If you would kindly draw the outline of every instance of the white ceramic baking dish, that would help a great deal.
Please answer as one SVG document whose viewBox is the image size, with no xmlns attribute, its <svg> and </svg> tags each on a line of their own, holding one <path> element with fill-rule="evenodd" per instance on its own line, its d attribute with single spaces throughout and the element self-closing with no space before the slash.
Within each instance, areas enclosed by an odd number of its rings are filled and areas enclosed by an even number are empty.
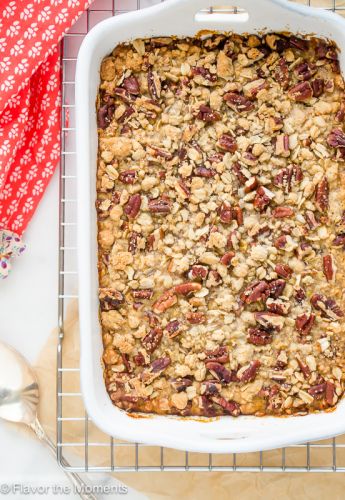
<svg viewBox="0 0 345 500">
<path fill-rule="evenodd" d="M 284 0 L 237 0 L 236 5 L 247 12 L 239 15 L 199 13 L 201 9 L 210 7 L 211 0 L 169 0 L 153 7 L 111 18 L 100 23 L 85 37 L 78 56 L 76 79 L 76 107 L 78 186 L 78 247 L 79 269 L 79 297 L 81 352 L 81 387 L 87 411 L 95 424 L 106 433 L 122 439 L 192 451 L 217 453 L 258 451 L 306 441 L 327 438 L 345 432 L 345 399 L 340 403 L 334 412 L 315 414 L 302 417 L 279 418 L 269 417 L 246 417 L 234 418 L 229 416 L 208 422 L 198 420 L 159 416 L 151 416 L 147 418 L 132 418 L 112 404 L 105 389 L 101 364 L 102 347 L 100 327 L 98 317 L 97 230 L 95 204 L 96 192 L 95 185 L 96 173 L 97 139 L 95 104 L 101 60 L 119 43 L 133 38 L 175 35 L 179 36 L 194 35 L 202 29 L 247 33 L 265 30 L 274 31 L 285 30 L 302 34 L 312 33 L 335 40 L 339 47 L 345 47 L 345 21 L 336 14 L 291 3 Z M 345 51 L 340 56 L 342 70 L 345 70 Z M 222 0 L 223 5 L 230 0 Z"/>
</svg>

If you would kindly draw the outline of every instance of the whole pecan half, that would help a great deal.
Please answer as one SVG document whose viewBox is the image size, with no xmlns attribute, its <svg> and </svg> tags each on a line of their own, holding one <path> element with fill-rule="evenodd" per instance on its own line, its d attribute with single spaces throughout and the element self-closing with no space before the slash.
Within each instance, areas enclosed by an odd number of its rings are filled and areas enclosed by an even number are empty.
<svg viewBox="0 0 345 500">
<path fill-rule="evenodd" d="M 329 201 L 329 186 L 328 181 L 326 177 L 323 177 L 323 178 L 320 183 L 316 186 L 315 193 L 315 203 L 319 211 L 324 212 L 328 211 Z"/>
<path fill-rule="evenodd" d="M 153 295 L 153 290 L 151 289 L 142 289 L 138 290 L 133 290 L 132 293 L 133 297 L 138 300 L 140 300 L 151 299 Z"/>
<path fill-rule="evenodd" d="M 223 364 L 211 361 L 205 363 L 206 368 L 211 372 L 213 376 L 217 378 L 220 382 L 225 383 L 229 383 L 237 380 L 236 374 L 234 371 L 230 371 L 223 366 Z"/>
<path fill-rule="evenodd" d="M 117 309 L 123 304 L 124 300 L 123 294 L 116 289 L 108 288 L 100 288 L 99 291 L 100 309 L 104 312 Z"/>
<path fill-rule="evenodd" d="M 186 315 L 186 320 L 191 324 L 202 324 L 206 322 L 206 316 L 204 313 L 200 312 L 188 312 Z"/>
<path fill-rule="evenodd" d="M 255 380 L 258 370 L 259 369 L 261 365 L 260 361 L 256 360 L 253 360 L 246 369 L 242 372 L 240 377 L 240 381 L 245 382 L 251 382 Z"/>
<path fill-rule="evenodd" d="M 139 95 L 140 93 L 140 87 L 138 79 L 135 76 L 131 75 L 123 80 L 123 87 L 131 94 L 135 95 Z"/>
<path fill-rule="evenodd" d="M 215 176 L 217 172 L 216 170 L 211 168 L 207 168 L 203 166 L 199 166 L 195 168 L 193 172 L 195 176 L 199 177 L 210 178 L 214 177 Z"/>
<path fill-rule="evenodd" d="M 273 338 L 272 333 L 271 333 L 266 330 L 262 328 L 257 327 L 255 328 L 250 328 L 248 332 L 249 334 L 248 338 L 248 342 L 254 345 L 259 346 L 267 345 L 271 343 L 272 343 Z"/>
<path fill-rule="evenodd" d="M 323 272 L 327 280 L 328 281 L 332 281 L 332 280 L 334 277 L 334 268 L 333 259 L 332 255 L 325 255 L 327 256 L 323 256 Z"/>
<path fill-rule="evenodd" d="M 224 398 L 220 396 L 212 396 L 211 399 L 214 403 L 222 407 L 226 412 L 235 417 L 239 416 L 241 412 L 240 407 L 238 403 L 234 401 L 229 401 Z"/>
<path fill-rule="evenodd" d="M 292 276 L 293 272 L 293 270 L 286 264 L 277 264 L 275 267 L 275 271 L 280 277 L 288 279 Z"/>
<path fill-rule="evenodd" d="M 198 112 L 196 116 L 199 119 L 207 123 L 210 123 L 221 120 L 221 116 L 220 113 L 219 113 L 208 106 L 204 105 L 200 105 Z"/>
<path fill-rule="evenodd" d="M 254 109 L 254 103 L 249 99 L 243 95 L 239 93 L 233 92 L 229 92 L 225 94 L 224 94 L 223 98 L 228 106 L 232 108 L 235 112 L 241 113 L 248 112 Z"/>
<path fill-rule="evenodd" d="M 308 315 L 305 313 L 296 318 L 295 323 L 295 324 L 297 331 L 303 335 L 308 335 L 310 332 L 315 322 L 315 315 L 313 314 Z"/>
<path fill-rule="evenodd" d="M 153 353 L 160 343 L 163 335 L 163 331 L 161 328 L 157 327 L 149 331 L 149 332 L 141 341 L 143 346 L 146 350 L 147 352 L 152 353 Z"/>
<path fill-rule="evenodd" d="M 174 294 L 172 290 L 168 290 L 162 294 L 153 305 L 152 307 L 153 311 L 159 314 L 170 308 L 176 304 L 177 302 L 177 298 L 175 294 Z"/>
<path fill-rule="evenodd" d="M 293 209 L 290 207 L 279 206 L 275 208 L 274 208 L 272 212 L 272 216 L 275 218 L 282 218 L 291 217 L 294 213 Z"/>
<path fill-rule="evenodd" d="M 237 149 L 237 143 L 235 138 L 228 134 L 223 134 L 219 139 L 217 145 L 222 149 L 228 152 L 234 153 Z"/>
<path fill-rule="evenodd" d="M 311 297 L 310 301 L 315 309 L 321 311 L 321 315 L 329 318 L 336 321 L 339 317 L 343 317 L 344 313 L 333 299 L 325 297 L 324 295 L 319 294 L 315 294 Z"/>
<path fill-rule="evenodd" d="M 265 301 L 269 295 L 269 286 L 267 282 L 263 281 L 255 281 L 247 286 L 240 296 L 240 299 L 247 304 L 250 304 L 259 301 Z"/>
<path fill-rule="evenodd" d="M 133 194 L 129 199 L 129 200 L 125 206 L 124 211 L 126 215 L 130 218 L 134 219 L 138 214 L 141 206 L 141 195 L 139 194 Z"/>
<path fill-rule="evenodd" d="M 165 370 L 171 363 L 171 359 L 169 356 L 165 356 L 165 357 L 158 358 L 154 360 L 151 364 L 151 369 L 153 373 L 156 373 Z"/>
<path fill-rule="evenodd" d="M 172 206 L 172 202 L 170 199 L 164 198 L 159 198 L 155 199 L 152 199 L 148 201 L 148 207 L 150 211 L 150 212 L 154 213 L 163 214 L 167 214 L 171 212 Z"/>
<path fill-rule="evenodd" d="M 289 97 L 294 100 L 298 102 L 301 102 L 309 100 L 312 97 L 313 93 L 312 88 L 309 82 L 305 81 L 307 82 L 301 82 L 291 87 L 290 88 L 288 92 Z"/>
</svg>

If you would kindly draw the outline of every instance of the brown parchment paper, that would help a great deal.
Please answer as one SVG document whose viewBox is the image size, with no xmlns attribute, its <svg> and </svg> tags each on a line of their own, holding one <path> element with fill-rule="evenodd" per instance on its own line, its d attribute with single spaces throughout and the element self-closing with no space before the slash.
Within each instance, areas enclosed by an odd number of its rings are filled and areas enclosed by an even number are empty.
<svg viewBox="0 0 345 500">
<path fill-rule="evenodd" d="M 209 500 L 210 496 L 218 499 L 237 498 L 254 500 L 259 499 L 324 499 L 332 497 L 332 500 L 345 499 L 345 474 L 322 473 L 265 473 L 229 472 L 161 472 L 115 473 L 115 477 L 153 500 L 174 499 L 188 499 Z M 56 362 L 57 332 L 53 331 L 49 337 L 37 361 L 36 368 L 41 390 L 40 419 L 47 432 L 54 438 L 56 425 Z M 65 323 L 65 337 L 63 343 L 63 367 L 68 368 L 77 368 L 79 361 L 79 331 L 77 302 L 73 301 L 68 308 Z M 85 435 L 84 422 L 63 422 L 63 442 L 83 443 Z M 89 464 L 93 466 L 110 466 L 110 446 L 91 446 L 89 450 Z M 84 417 L 84 408 L 80 396 L 64 396 L 63 401 L 63 416 L 68 417 L 76 416 Z M 328 466 L 332 464 L 332 454 L 330 449 L 311 449 L 310 462 L 312 466 Z M 140 448 L 139 465 L 159 465 L 159 448 L 146 447 Z M 116 447 L 115 460 L 116 465 L 134 465 L 134 449 L 128 446 Z M 307 461 L 306 448 L 287 449 L 286 458 L 286 465 L 305 465 Z M 80 392 L 78 372 L 66 372 L 63 376 L 63 393 L 76 393 Z M 184 465 L 185 453 L 174 450 L 166 450 L 164 463 L 171 465 Z M 88 437 L 90 442 L 109 445 L 109 438 L 90 423 Z M 263 458 L 264 465 L 281 466 L 282 461 L 281 449 L 270 452 L 265 452 Z M 259 453 L 249 454 L 237 455 L 236 460 L 237 465 L 259 465 Z M 190 465 L 208 465 L 208 455 L 190 454 Z M 232 465 L 233 456 L 213 455 L 213 465 Z M 84 446 L 63 448 L 69 453 L 73 452 L 75 461 L 78 457 L 84 461 L 85 450 Z M 337 452 L 337 465 L 345 467 L 345 449 Z M 345 443 L 345 436 L 337 439 L 337 443 Z"/>
</svg>

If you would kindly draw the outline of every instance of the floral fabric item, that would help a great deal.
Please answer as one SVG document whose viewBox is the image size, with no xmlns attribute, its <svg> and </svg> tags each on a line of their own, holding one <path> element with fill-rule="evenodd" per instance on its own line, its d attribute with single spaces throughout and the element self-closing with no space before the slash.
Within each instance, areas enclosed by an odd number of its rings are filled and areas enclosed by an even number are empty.
<svg viewBox="0 0 345 500">
<path fill-rule="evenodd" d="M 91 2 L 91 0 L 1 0 L 0 5 L 0 230 L 10 230 L 21 236 L 32 216 L 57 165 L 60 153 L 60 108 L 61 94 L 60 41 L 63 35 L 72 25 Z"/>
</svg>

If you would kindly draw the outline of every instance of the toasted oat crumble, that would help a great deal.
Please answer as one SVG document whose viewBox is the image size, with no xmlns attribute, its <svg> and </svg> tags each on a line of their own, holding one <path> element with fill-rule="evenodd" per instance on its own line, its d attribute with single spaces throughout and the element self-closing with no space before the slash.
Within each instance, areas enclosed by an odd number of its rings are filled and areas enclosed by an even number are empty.
<svg viewBox="0 0 345 500">
<path fill-rule="evenodd" d="M 114 404 L 126 410 L 164 414 L 215 416 L 225 414 L 283 415 L 302 414 L 334 407 L 344 392 L 344 294 L 345 204 L 344 179 L 345 142 L 344 125 L 345 109 L 344 82 L 340 72 L 336 47 L 332 42 L 273 33 L 261 37 L 215 34 L 203 38 L 155 38 L 119 45 L 102 61 L 97 106 L 99 149 L 97 180 L 100 310 L 104 349 L 103 361 L 106 387 Z"/>
</svg>

